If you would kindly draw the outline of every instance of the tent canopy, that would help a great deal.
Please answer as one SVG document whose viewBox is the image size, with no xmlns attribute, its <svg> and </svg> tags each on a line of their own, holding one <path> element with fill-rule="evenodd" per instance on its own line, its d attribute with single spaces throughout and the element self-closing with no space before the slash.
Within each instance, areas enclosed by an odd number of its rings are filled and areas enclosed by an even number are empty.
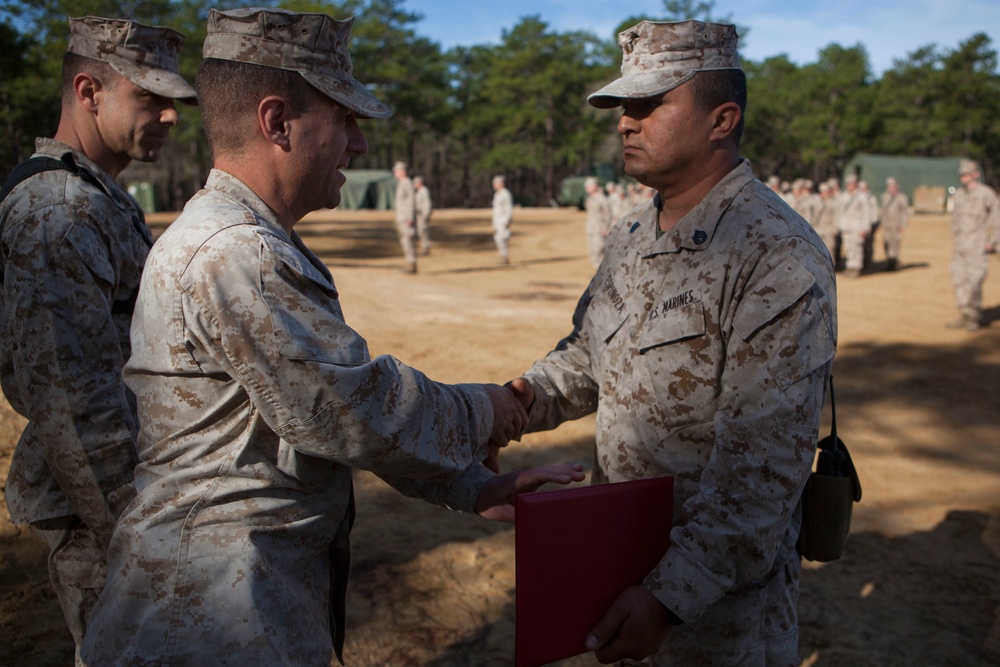
<svg viewBox="0 0 1000 667">
<path fill-rule="evenodd" d="M 396 182 L 391 170 L 364 170 L 348 169 L 343 172 L 347 180 L 341 190 L 341 202 L 340 207 L 354 210 L 363 208 L 368 209 L 387 210 L 393 208 L 394 204 Z"/>
<path fill-rule="evenodd" d="M 861 153 L 852 158 L 845 167 L 842 175 L 856 174 L 859 180 L 865 180 L 873 193 L 879 194 L 884 191 L 887 177 L 893 177 L 898 181 L 900 190 L 914 202 L 917 188 L 942 188 L 946 192 L 951 188 L 960 186 L 958 171 L 960 157 L 927 157 L 882 155 Z"/>
</svg>

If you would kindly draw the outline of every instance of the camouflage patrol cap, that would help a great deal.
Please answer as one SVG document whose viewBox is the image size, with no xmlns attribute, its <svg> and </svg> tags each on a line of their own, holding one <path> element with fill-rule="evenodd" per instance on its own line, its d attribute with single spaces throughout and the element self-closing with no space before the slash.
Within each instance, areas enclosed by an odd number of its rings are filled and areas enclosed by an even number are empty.
<svg viewBox="0 0 1000 667">
<path fill-rule="evenodd" d="M 737 49 L 737 33 L 734 25 L 687 20 L 679 22 L 661 22 L 643 21 L 619 34 L 618 40 L 623 50 L 621 77 L 588 97 L 589 104 L 598 108 L 612 108 L 618 106 L 622 98 L 647 98 L 667 92 L 690 80 L 698 71 L 742 69 Z"/>
<path fill-rule="evenodd" d="M 388 118 L 392 112 L 370 92 L 366 86 L 353 77 L 348 45 L 353 19 L 337 20 L 320 13 L 303 13 L 271 8 L 245 8 L 225 11 L 211 10 L 208 17 L 208 30 L 203 49 L 203 57 L 241 62 L 297 72 L 316 89 L 362 118 Z"/>
<path fill-rule="evenodd" d="M 196 91 L 178 72 L 179 51 L 185 37 L 179 32 L 167 27 L 149 26 L 130 20 L 86 16 L 79 18 L 70 18 L 70 36 L 68 52 L 107 63 L 117 72 L 136 86 L 160 96 L 196 103 Z"/>
<path fill-rule="evenodd" d="M 971 174 L 980 172 L 979 164 L 975 161 L 970 159 L 962 159 L 960 162 L 958 172 L 961 175 Z"/>
</svg>

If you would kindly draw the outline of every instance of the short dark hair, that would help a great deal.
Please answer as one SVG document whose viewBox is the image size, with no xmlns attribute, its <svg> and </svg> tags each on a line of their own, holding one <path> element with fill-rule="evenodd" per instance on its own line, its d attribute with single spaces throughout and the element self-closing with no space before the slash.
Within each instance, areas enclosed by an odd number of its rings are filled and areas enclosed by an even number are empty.
<svg viewBox="0 0 1000 667">
<path fill-rule="evenodd" d="M 63 55 L 62 68 L 61 96 L 63 105 L 71 103 L 75 96 L 75 92 L 73 82 L 77 74 L 86 73 L 98 81 L 105 87 L 110 89 L 115 87 L 124 77 L 114 70 L 108 63 L 74 53 L 68 52 Z"/>
<path fill-rule="evenodd" d="M 298 72 L 234 61 L 209 58 L 202 61 L 197 74 L 196 86 L 203 127 L 213 154 L 241 152 L 255 127 L 257 103 L 265 97 L 275 95 L 285 98 L 297 110 L 306 111 L 322 94 L 308 83 Z"/>
<path fill-rule="evenodd" d="M 741 118 L 732 136 L 739 147 L 742 138 L 747 100 L 747 83 L 745 73 L 741 70 L 711 70 L 698 72 L 689 82 L 695 103 L 704 111 L 710 111 L 725 103 L 734 102 L 738 105 L 741 111 Z"/>
</svg>

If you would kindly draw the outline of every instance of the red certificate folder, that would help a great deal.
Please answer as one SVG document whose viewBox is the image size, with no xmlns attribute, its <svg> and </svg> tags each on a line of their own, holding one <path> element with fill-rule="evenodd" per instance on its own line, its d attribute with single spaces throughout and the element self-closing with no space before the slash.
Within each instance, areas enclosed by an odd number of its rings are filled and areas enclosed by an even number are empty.
<svg viewBox="0 0 1000 667">
<path fill-rule="evenodd" d="M 586 636 L 625 588 L 641 582 L 670 546 L 669 534 L 673 521 L 673 477 L 662 477 L 556 491 L 517 495 L 515 502 L 515 572 L 516 590 L 515 667 L 534 667 L 583 653 Z"/>
</svg>

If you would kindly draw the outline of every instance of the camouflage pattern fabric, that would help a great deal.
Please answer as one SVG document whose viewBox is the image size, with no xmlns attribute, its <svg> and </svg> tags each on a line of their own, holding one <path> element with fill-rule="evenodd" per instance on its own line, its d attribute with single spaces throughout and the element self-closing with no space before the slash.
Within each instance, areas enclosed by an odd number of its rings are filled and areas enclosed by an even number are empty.
<svg viewBox="0 0 1000 667">
<path fill-rule="evenodd" d="M 898 264 L 900 258 L 901 244 L 903 231 L 908 223 L 910 215 L 908 197 L 903 193 L 898 191 L 894 194 L 887 191 L 882 194 L 880 203 L 881 213 L 880 217 L 886 255 L 891 264 Z"/>
<path fill-rule="evenodd" d="M 492 225 L 494 232 L 494 241 L 500 256 L 505 259 L 509 259 L 510 252 L 509 247 L 509 242 L 511 235 L 511 226 L 513 211 L 513 200 L 510 191 L 505 187 L 495 191 L 492 200 Z"/>
<path fill-rule="evenodd" d="M 438 384 L 387 355 L 371 360 L 365 340 L 345 323 L 336 286 L 327 269 L 294 232 L 288 235 L 265 204 L 239 180 L 214 169 L 204 189 L 194 197 L 151 251 L 136 311 L 132 353 L 124 379 L 137 395 L 141 425 L 136 499 L 117 526 L 109 554 L 109 581 L 94 613 L 82 654 L 88 664 L 324 665 L 341 649 L 353 501 L 351 471 L 354 466 L 376 472 L 404 494 L 470 512 L 483 483 L 493 475 L 478 463 L 486 456 L 494 411 L 484 389 L 478 386 Z"/>
<path fill-rule="evenodd" d="M 404 177 L 397 180 L 397 184 L 395 192 L 395 223 L 398 236 L 404 257 L 408 264 L 416 263 L 416 248 L 415 244 L 416 230 L 414 225 L 415 219 L 415 200 L 414 189 L 411 178 Z"/>
<path fill-rule="evenodd" d="M 586 214 L 585 227 L 590 261 L 595 269 L 599 266 L 603 256 L 607 235 L 613 220 L 608 199 L 603 192 L 598 191 L 588 195 L 585 204 Z"/>
<path fill-rule="evenodd" d="M 997 230 L 1000 226 L 1000 203 L 994 190 L 985 184 L 977 183 L 972 189 L 960 187 L 955 195 L 952 219 L 953 253 L 951 268 L 956 302 L 962 317 L 979 322 L 982 308 L 982 288 L 988 273 L 989 258 L 985 251 L 997 238 Z"/>
<path fill-rule="evenodd" d="M 575 311 L 573 332 L 525 374 L 535 390 L 529 430 L 543 430 L 596 411 L 595 483 L 671 475 L 675 477 L 675 512 L 671 548 L 645 579 L 645 586 L 686 624 L 672 628 L 658 660 L 685 658 L 679 664 L 764 664 L 797 664 L 798 535 L 801 492 L 812 466 L 827 381 L 836 347 L 836 296 L 832 260 L 816 233 L 753 174 L 745 160 L 673 228 L 658 237 L 656 202 L 639 207 L 612 227 L 603 262 Z"/>
<path fill-rule="evenodd" d="M 848 271 L 861 271 L 864 267 L 864 242 L 871 229 L 872 216 L 868 196 L 857 189 L 854 193 L 846 191 L 842 193 L 840 216 L 838 222 L 838 227 L 841 233 L 846 266 Z"/>
<path fill-rule="evenodd" d="M 415 191 L 415 204 L 416 230 L 419 243 L 419 249 L 421 253 L 426 254 L 431 249 L 430 230 L 430 219 L 432 211 L 432 203 L 429 190 L 425 185 Z"/>
<path fill-rule="evenodd" d="M 60 550 L 50 555 L 52 578 L 74 637 L 82 640 L 85 611 L 79 605 L 100 590 L 105 576 L 105 555 L 116 519 L 133 497 L 134 438 L 137 428 L 134 399 L 121 380 L 121 373 L 130 352 L 131 303 L 138 289 L 143 263 L 153 241 L 140 208 L 121 186 L 87 157 L 52 139 L 37 139 L 35 156 L 61 159 L 66 155 L 95 178 L 94 183 L 61 170 L 43 172 L 23 181 L 0 205 L 2 284 L 0 323 L 5 345 L 0 346 L 0 378 L 7 401 L 28 420 L 13 454 L 5 494 L 12 521 L 60 533 L 72 521 L 76 535 L 72 552 Z"/>
</svg>

